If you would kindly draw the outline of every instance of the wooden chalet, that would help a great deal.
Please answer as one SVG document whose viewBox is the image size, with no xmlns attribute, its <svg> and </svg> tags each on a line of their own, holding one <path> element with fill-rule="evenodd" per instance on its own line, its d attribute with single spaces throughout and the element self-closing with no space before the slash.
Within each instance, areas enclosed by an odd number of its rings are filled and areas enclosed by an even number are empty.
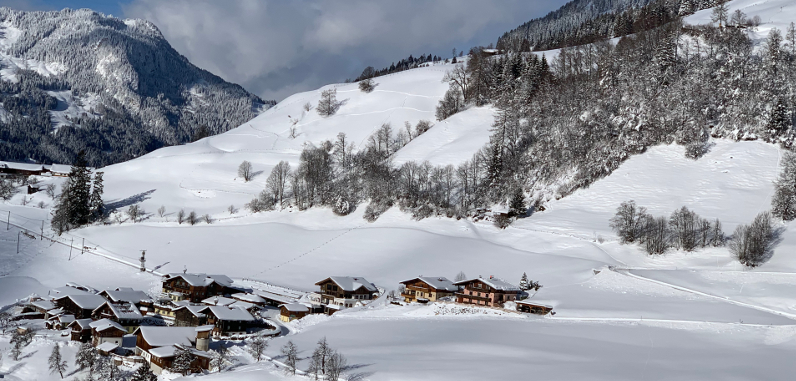
<svg viewBox="0 0 796 381">
<path fill-rule="evenodd" d="M 47 329 L 58 330 L 62 330 L 67 328 L 70 324 L 76 320 L 74 315 L 68 314 L 62 314 L 57 316 L 53 316 L 45 322 L 45 326 Z"/>
<path fill-rule="evenodd" d="M 362 277 L 338 276 L 332 276 L 316 283 L 320 288 L 319 298 L 321 303 L 328 305 L 336 305 L 340 307 L 353 307 L 358 301 L 373 300 L 374 294 L 378 293 L 377 287 Z"/>
<path fill-rule="evenodd" d="M 488 278 L 478 278 L 466 280 L 454 283 L 457 286 L 463 287 L 461 291 L 456 293 L 456 299 L 457 303 L 461 303 L 478 305 L 492 307 L 502 307 L 505 302 L 516 300 L 521 291 L 518 287 L 510 283 L 504 281 L 496 277 L 491 276 Z"/>
<path fill-rule="evenodd" d="M 138 328 L 134 333 L 136 337 L 136 354 L 141 356 L 150 364 L 153 371 L 158 374 L 172 366 L 177 348 L 191 350 L 195 357 L 193 365 L 195 371 L 199 371 L 209 369 L 210 356 L 203 351 L 196 349 L 197 347 L 206 349 L 208 338 L 204 337 L 208 334 L 210 327 L 156 327 L 144 326 Z"/>
<path fill-rule="evenodd" d="M 92 331 L 90 325 L 93 320 L 89 318 L 85 319 L 80 319 L 76 320 L 69 324 L 68 328 L 71 330 L 70 339 L 73 341 L 86 342 L 90 342 L 92 335 Z"/>
<path fill-rule="evenodd" d="M 530 299 L 526 299 L 524 300 L 516 301 L 516 310 L 520 312 L 542 315 L 546 315 L 552 312 L 553 308 L 552 306 L 543 302 Z"/>
<path fill-rule="evenodd" d="M 280 306 L 280 320 L 284 322 L 289 322 L 295 320 L 300 319 L 307 315 L 311 313 L 311 309 L 307 306 L 303 304 L 297 303 L 292 303 L 288 304 L 284 304 Z"/>
<path fill-rule="evenodd" d="M 193 302 L 199 302 L 212 296 L 236 293 L 240 291 L 231 287 L 232 280 L 224 275 L 216 275 L 181 273 L 173 273 L 164 276 L 162 286 L 163 293 L 167 294 L 175 301 L 187 300 Z"/>
<path fill-rule="evenodd" d="M 152 298 L 144 292 L 127 287 L 119 287 L 114 289 L 101 291 L 99 295 L 116 304 L 127 303 L 135 305 L 142 313 L 147 313 L 154 302 Z"/>
<path fill-rule="evenodd" d="M 111 320 L 123 326 L 128 333 L 131 333 L 140 325 L 143 318 L 142 314 L 134 304 L 126 303 L 114 303 L 107 301 L 92 312 L 92 318 L 96 320 L 105 319 Z"/>
<path fill-rule="evenodd" d="M 258 295 L 249 293 L 238 293 L 230 295 L 230 297 L 238 301 L 249 303 L 259 306 L 264 306 L 268 303 L 264 298 Z"/>
<path fill-rule="evenodd" d="M 215 326 L 212 332 L 213 336 L 229 336 L 246 334 L 247 329 L 259 326 L 258 322 L 250 312 L 242 308 L 219 306 L 208 306 L 201 310 L 207 317 L 206 324 Z"/>
<path fill-rule="evenodd" d="M 207 316 L 201 311 L 207 306 L 199 305 L 184 305 L 174 309 L 174 325 L 178 327 L 196 327 L 204 325 L 207 323 Z"/>
<path fill-rule="evenodd" d="M 401 295 L 407 303 L 414 302 L 419 302 L 424 303 L 438 301 L 440 298 L 453 296 L 459 289 L 453 282 L 444 277 L 425 277 L 421 276 L 416 278 L 411 279 L 399 282 L 405 286 L 405 290 Z"/>
<path fill-rule="evenodd" d="M 88 294 L 89 295 L 68 295 L 55 299 L 55 304 L 67 313 L 71 313 L 78 319 L 91 318 L 93 311 L 106 302 L 106 299 L 101 296 Z"/>
<path fill-rule="evenodd" d="M 102 319 L 88 323 L 91 329 L 92 345 L 96 347 L 97 346 L 104 343 L 112 343 L 118 346 L 122 346 L 123 337 L 128 333 L 126 329 L 118 323 L 109 319 Z"/>
<path fill-rule="evenodd" d="M 13 175 L 29 176 L 32 175 L 40 175 L 44 174 L 46 170 L 44 165 L 40 164 L 10 162 L 5 161 L 0 163 L 0 173 L 4 174 Z"/>
</svg>

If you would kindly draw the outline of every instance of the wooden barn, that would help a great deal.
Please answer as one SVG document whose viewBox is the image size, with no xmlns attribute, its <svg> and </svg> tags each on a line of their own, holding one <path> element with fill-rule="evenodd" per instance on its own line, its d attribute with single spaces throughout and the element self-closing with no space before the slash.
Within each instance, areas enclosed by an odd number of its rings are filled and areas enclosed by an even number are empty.
<svg viewBox="0 0 796 381">
<path fill-rule="evenodd" d="M 527 313 L 542 315 L 546 315 L 552 312 L 553 308 L 552 306 L 543 302 L 530 299 L 524 299 L 526 300 L 516 301 L 516 307 L 517 311 Z"/>
<path fill-rule="evenodd" d="M 405 286 L 405 290 L 401 295 L 407 303 L 414 302 L 419 302 L 424 303 L 438 301 L 440 298 L 452 296 L 460 289 L 453 282 L 444 277 L 427 277 L 421 276 L 416 278 L 411 279 L 399 282 Z"/>
<path fill-rule="evenodd" d="M 222 275 L 215 275 L 184 273 L 173 273 L 164 276 L 162 284 L 163 293 L 170 295 L 174 301 L 188 300 L 196 303 L 213 296 L 235 293 L 240 291 L 231 287 L 232 280 L 226 276 Z"/>
</svg>

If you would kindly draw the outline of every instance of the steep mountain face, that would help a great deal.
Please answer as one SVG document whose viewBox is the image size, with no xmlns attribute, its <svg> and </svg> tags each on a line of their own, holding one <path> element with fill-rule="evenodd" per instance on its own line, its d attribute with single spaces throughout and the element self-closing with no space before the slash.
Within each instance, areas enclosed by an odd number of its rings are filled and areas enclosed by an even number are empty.
<svg viewBox="0 0 796 381">
<path fill-rule="evenodd" d="M 84 9 L 53 12 L 25 12 L 0 7 L 0 61 L 2 65 L 0 87 L 3 109 L 0 127 L 0 158 L 11 160 L 70 162 L 78 151 L 84 150 L 91 165 L 100 166 L 136 157 L 163 146 L 184 143 L 195 137 L 224 132 L 253 118 L 271 104 L 235 85 L 193 65 L 170 46 L 155 25 L 143 20 L 121 20 Z"/>
<path fill-rule="evenodd" d="M 516 51 L 527 51 L 531 49 L 539 51 L 591 43 L 606 38 L 619 37 L 652 29 L 672 21 L 676 18 L 686 16 L 700 10 L 713 7 L 725 1 L 721 0 L 574 0 L 541 18 L 531 20 L 504 34 L 498 39 L 497 48 Z"/>
</svg>

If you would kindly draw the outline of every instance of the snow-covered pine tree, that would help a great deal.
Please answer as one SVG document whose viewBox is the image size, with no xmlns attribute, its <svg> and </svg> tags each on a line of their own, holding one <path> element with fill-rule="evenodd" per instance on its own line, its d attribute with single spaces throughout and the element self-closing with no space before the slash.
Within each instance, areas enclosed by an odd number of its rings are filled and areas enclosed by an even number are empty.
<svg viewBox="0 0 796 381">
<path fill-rule="evenodd" d="M 145 362 L 135 370 L 131 376 L 130 381 L 157 381 L 157 377 L 152 371 L 148 362 Z"/>
<path fill-rule="evenodd" d="M 172 365 L 171 370 L 172 372 L 179 373 L 184 375 L 191 370 L 193 361 L 195 360 L 195 356 L 192 352 L 190 348 L 185 348 L 177 345 L 175 352 L 175 358 Z"/>
<path fill-rule="evenodd" d="M 520 290 L 525 291 L 529 290 L 530 288 L 529 281 L 526 273 L 524 272 L 519 283 L 519 286 Z"/>
<path fill-rule="evenodd" d="M 76 354 L 75 359 L 75 366 L 81 370 L 88 369 L 90 378 L 93 375 L 94 369 L 99 357 L 97 350 L 89 343 L 82 343 L 79 348 Z"/>
<path fill-rule="evenodd" d="M 48 359 L 48 364 L 51 375 L 52 374 L 57 372 L 63 380 L 63 373 L 67 368 L 67 363 L 62 357 L 58 343 L 56 343 L 53 348 L 51 354 Z"/>
<path fill-rule="evenodd" d="M 790 221 L 796 218 L 796 154 L 785 150 L 780 163 L 781 170 L 778 178 L 775 183 L 775 191 L 772 200 L 772 214 L 776 217 L 786 221 Z"/>
<path fill-rule="evenodd" d="M 515 216 L 524 216 L 527 210 L 525 202 L 525 197 L 524 193 L 521 188 L 517 187 L 515 190 L 509 203 L 510 215 Z"/>
<path fill-rule="evenodd" d="M 102 198 L 104 190 L 103 179 L 103 172 L 99 171 L 94 174 L 91 197 L 90 195 L 90 199 L 91 221 L 99 221 L 104 219 L 106 210 L 105 211 L 105 206 Z"/>
<path fill-rule="evenodd" d="M 773 136 L 778 136 L 790 130 L 792 126 L 792 120 L 789 107 L 786 105 L 786 101 L 782 97 L 778 97 L 775 105 L 771 110 L 768 120 L 768 131 Z"/>
<path fill-rule="evenodd" d="M 91 207 L 90 203 L 91 195 L 91 178 L 90 171 L 86 166 L 85 154 L 82 150 L 75 160 L 71 168 L 69 176 L 67 180 L 62 187 L 62 192 L 57 202 L 51 224 L 54 230 L 60 234 L 70 229 L 79 227 L 88 223 L 91 219 Z"/>
</svg>

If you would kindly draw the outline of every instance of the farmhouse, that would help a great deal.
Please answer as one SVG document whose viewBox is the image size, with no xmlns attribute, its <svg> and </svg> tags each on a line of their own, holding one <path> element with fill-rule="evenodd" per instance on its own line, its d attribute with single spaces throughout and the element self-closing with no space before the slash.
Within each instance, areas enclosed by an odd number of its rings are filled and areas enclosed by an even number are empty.
<svg viewBox="0 0 796 381">
<path fill-rule="evenodd" d="M 282 304 L 290 303 L 295 302 L 295 299 L 282 295 L 276 294 L 271 292 L 259 290 L 255 290 L 254 293 L 259 297 L 263 299 L 265 305 L 277 307 Z M 235 295 L 231 296 L 235 298 Z"/>
<path fill-rule="evenodd" d="M 520 291 L 519 287 L 504 281 L 496 277 L 491 276 L 488 278 L 477 278 L 454 283 L 455 285 L 463 287 L 462 291 L 456 293 L 456 298 L 458 303 L 474 304 L 477 305 L 502 307 L 504 302 L 516 300 Z"/>
<path fill-rule="evenodd" d="M 541 315 L 545 315 L 549 313 L 553 310 L 552 306 L 542 301 L 538 301 L 530 299 L 524 299 L 526 300 L 516 301 L 516 309 L 520 312 L 536 314 Z"/>
<path fill-rule="evenodd" d="M 233 308 L 222 306 L 209 306 L 201 310 L 207 317 L 206 323 L 215 327 L 212 332 L 213 336 L 226 336 L 246 334 L 247 329 L 255 326 L 257 322 L 255 318 L 246 310 L 242 308 Z"/>
<path fill-rule="evenodd" d="M 127 330 L 118 323 L 109 319 L 102 319 L 88 323 L 91 329 L 92 343 L 95 347 L 107 342 L 112 343 L 118 346 L 122 345 L 122 341 L 125 334 L 127 334 Z"/>
<path fill-rule="evenodd" d="M 195 327 L 205 325 L 207 321 L 207 316 L 201 311 L 207 306 L 197 305 L 184 305 L 174 309 L 174 325 L 180 327 Z"/>
<path fill-rule="evenodd" d="M 135 305 L 140 311 L 148 311 L 147 307 L 151 307 L 153 303 L 153 299 L 148 295 L 145 292 L 126 287 L 119 287 L 111 290 L 103 290 L 99 295 L 114 303 L 127 303 Z"/>
<path fill-rule="evenodd" d="M 143 318 L 142 314 L 134 304 L 126 303 L 117 303 L 106 302 L 92 312 L 92 318 L 96 320 L 105 319 L 109 319 L 123 326 L 128 333 L 131 333 L 140 325 Z"/>
<path fill-rule="evenodd" d="M 170 295 L 171 299 L 175 301 L 188 300 L 192 302 L 199 302 L 212 296 L 236 293 L 239 291 L 231 287 L 232 280 L 224 275 L 190 274 L 192 273 L 173 273 L 164 276 L 162 285 L 163 293 Z"/>
<path fill-rule="evenodd" d="M 9 162 L 5 161 L 0 163 L 0 173 L 4 174 L 17 175 L 27 176 L 34 175 L 42 175 L 46 171 L 44 165 L 40 164 L 21 163 L 15 162 Z"/>
<path fill-rule="evenodd" d="M 91 333 L 92 333 L 90 325 L 93 321 L 89 318 L 84 319 L 79 319 L 72 322 L 68 326 L 71 330 L 71 337 L 70 337 L 72 341 L 87 342 L 91 339 Z"/>
<path fill-rule="evenodd" d="M 84 295 L 68 295 L 55 299 L 55 303 L 58 307 L 62 308 L 67 312 L 73 314 L 77 319 L 90 318 L 93 311 L 107 301 L 102 296 L 96 295 L 86 294 Z"/>
<path fill-rule="evenodd" d="M 374 295 L 378 293 L 377 287 L 362 277 L 340 276 L 333 276 L 315 283 L 320 287 L 319 302 L 328 305 L 335 305 L 341 307 L 353 307 L 357 302 L 367 300 L 372 300 Z"/>
<path fill-rule="evenodd" d="M 136 340 L 136 354 L 141 356 L 151 365 L 152 371 L 159 375 L 163 370 L 171 367 L 178 349 L 190 350 L 196 359 L 192 364 L 193 370 L 198 371 L 209 369 L 210 356 L 205 352 L 209 346 L 209 333 L 212 327 L 151 327 L 145 326 L 135 330 Z"/>
<path fill-rule="evenodd" d="M 45 327 L 48 329 L 59 330 L 66 329 L 71 323 L 75 321 L 74 315 L 68 314 L 60 314 L 62 315 L 54 316 L 50 317 L 45 323 Z"/>
<path fill-rule="evenodd" d="M 291 303 L 287 304 L 280 305 L 280 320 L 284 322 L 289 322 L 298 319 L 302 318 L 310 313 L 310 308 L 305 305 L 298 303 Z"/>
<path fill-rule="evenodd" d="M 453 296 L 459 289 L 453 282 L 444 277 L 425 277 L 421 276 L 416 278 L 411 279 L 399 282 L 405 286 L 405 290 L 401 295 L 407 303 L 412 302 L 433 302 L 445 297 Z"/>
<path fill-rule="evenodd" d="M 239 301 L 253 304 L 259 306 L 265 306 L 267 302 L 264 298 L 255 294 L 245 293 L 237 293 L 231 295 L 231 299 L 232 298 Z"/>
</svg>

